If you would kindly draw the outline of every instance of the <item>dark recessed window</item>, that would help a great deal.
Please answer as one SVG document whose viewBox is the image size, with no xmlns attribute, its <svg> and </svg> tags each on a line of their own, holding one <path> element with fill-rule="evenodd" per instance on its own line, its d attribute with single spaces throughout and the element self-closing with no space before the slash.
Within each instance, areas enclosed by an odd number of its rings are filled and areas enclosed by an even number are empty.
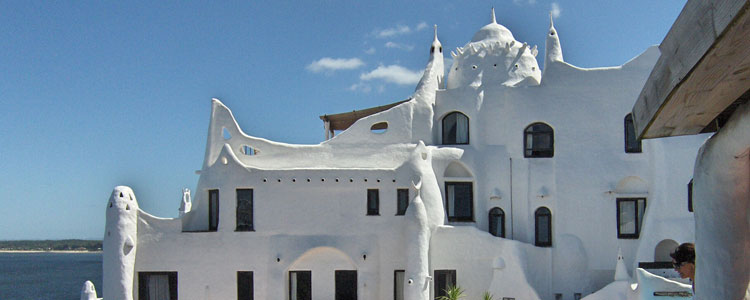
<svg viewBox="0 0 750 300">
<path fill-rule="evenodd" d="M 311 278 L 311 271 L 289 271 L 289 300 L 312 300 L 312 296 L 311 289 L 312 285 Z"/>
<path fill-rule="evenodd" d="M 691 179 L 687 185 L 688 205 L 688 210 L 689 212 L 693 212 L 693 179 Z"/>
<path fill-rule="evenodd" d="M 394 273 L 394 300 L 404 300 L 404 291 L 405 275 L 405 271 L 403 270 L 395 270 Z"/>
<path fill-rule="evenodd" d="M 357 300 L 357 270 L 335 270 L 335 300 Z"/>
<path fill-rule="evenodd" d="M 542 123 L 535 123 L 528 126 L 524 131 L 524 157 L 554 157 L 554 131 L 549 125 Z"/>
<path fill-rule="evenodd" d="M 237 271 L 237 300 L 253 300 L 254 298 L 253 273 L 254 272 L 248 271 Z"/>
<path fill-rule="evenodd" d="M 138 272 L 138 299 L 145 300 L 178 300 L 178 279 L 177 272 Z"/>
<path fill-rule="evenodd" d="M 449 222 L 474 222 L 473 209 L 473 184 L 470 182 L 445 182 L 446 192 L 446 210 Z"/>
<path fill-rule="evenodd" d="M 618 238 L 625 239 L 638 239 L 646 207 L 646 198 L 617 198 L 617 208 Z"/>
<path fill-rule="evenodd" d="M 442 126 L 443 131 L 442 138 L 443 144 L 447 145 L 460 144 L 469 144 L 469 120 L 467 116 L 459 112 L 453 112 L 443 117 Z"/>
<path fill-rule="evenodd" d="M 397 189 L 397 210 L 396 215 L 404 215 L 408 206 L 409 196 L 409 189 Z"/>
<path fill-rule="evenodd" d="M 551 213 L 549 209 L 545 207 L 541 207 L 536 210 L 535 215 L 535 245 L 542 247 L 548 247 L 552 246 L 552 242 Z"/>
<path fill-rule="evenodd" d="M 253 222 L 253 189 L 237 189 L 236 192 L 237 199 L 236 216 L 236 231 L 254 231 Z"/>
<path fill-rule="evenodd" d="M 641 141 L 637 139 L 634 126 L 632 114 L 627 114 L 624 119 L 624 126 L 625 148 L 625 153 L 642 153 L 642 146 Z"/>
<path fill-rule="evenodd" d="M 489 232 L 493 235 L 499 237 L 505 237 L 505 232 L 504 211 L 500 208 L 496 207 L 491 209 L 489 213 Z"/>
<path fill-rule="evenodd" d="M 368 189 L 367 192 L 367 215 L 379 215 L 379 190 L 377 189 Z"/>
<path fill-rule="evenodd" d="M 456 270 L 435 270 L 434 273 L 435 283 L 434 287 L 435 289 L 434 294 L 436 298 L 447 295 L 446 291 L 452 287 L 456 286 Z"/>
<path fill-rule="evenodd" d="M 208 203 L 209 209 L 209 218 L 208 222 L 209 226 L 208 231 L 217 231 L 218 227 L 219 219 L 219 189 L 213 189 L 209 191 L 209 199 Z"/>
</svg>

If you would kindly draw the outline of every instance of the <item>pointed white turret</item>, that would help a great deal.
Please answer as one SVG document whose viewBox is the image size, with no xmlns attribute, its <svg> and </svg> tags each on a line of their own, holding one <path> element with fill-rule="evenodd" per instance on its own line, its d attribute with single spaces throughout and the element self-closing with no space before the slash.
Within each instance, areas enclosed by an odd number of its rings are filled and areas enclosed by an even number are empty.
<svg viewBox="0 0 750 300">
<path fill-rule="evenodd" d="M 138 203 L 131 188 L 124 186 L 116 186 L 113 191 L 108 202 L 106 210 L 106 218 L 105 235 L 103 239 L 103 251 L 102 255 L 104 296 L 109 299 L 116 299 L 129 300 L 133 299 L 133 284 L 135 259 L 137 246 Z"/>
<path fill-rule="evenodd" d="M 191 192 L 189 188 L 184 188 L 183 191 L 183 195 L 181 203 L 178 212 L 179 210 L 179 216 L 182 217 L 186 214 L 190 212 L 192 208 Z"/>
<path fill-rule="evenodd" d="M 430 56 L 422 77 L 416 87 L 413 98 L 416 103 L 415 110 L 412 121 L 412 136 L 414 137 L 412 141 L 416 143 L 420 139 L 416 137 L 425 137 L 430 136 L 432 131 L 433 115 L 434 113 L 432 107 L 434 105 L 437 90 L 443 86 L 444 72 L 444 62 L 442 45 L 437 36 L 437 25 L 434 26 L 434 38 L 430 48 Z"/>
<path fill-rule="evenodd" d="M 495 11 L 494 8 L 495 7 L 492 7 L 491 12 L 491 23 L 496 24 L 497 24 Z"/>
<path fill-rule="evenodd" d="M 563 55 L 558 35 L 553 23 L 553 18 L 550 13 L 550 25 L 546 41 L 545 57 L 544 70 L 546 71 L 549 66 L 551 62 L 563 62 Z"/>
<path fill-rule="evenodd" d="M 80 300 L 98 300 L 97 293 L 95 289 L 94 284 L 90 281 L 86 281 L 83 286 L 82 288 Z"/>
<path fill-rule="evenodd" d="M 438 89 L 442 83 L 444 74 L 443 59 L 443 48 L 437 36 L 437 24 L 434 27 L 434 38 L 430 48 L 430 56 L 426 67 L 422 77 L 415 90 L 415 98 L 417 98 L 417 94 L 426 92 L 434 94 L 434 91 Z M 432 100 L 431 102 L 434 102 L 434 96 Z"/>
<path fill-rule="evenodd" d="M 616 281 L 631 280 L 624 262 L 621 249 L 618 249 L 618 253 L 615 272 L 614 280 Z"/>
</svg>

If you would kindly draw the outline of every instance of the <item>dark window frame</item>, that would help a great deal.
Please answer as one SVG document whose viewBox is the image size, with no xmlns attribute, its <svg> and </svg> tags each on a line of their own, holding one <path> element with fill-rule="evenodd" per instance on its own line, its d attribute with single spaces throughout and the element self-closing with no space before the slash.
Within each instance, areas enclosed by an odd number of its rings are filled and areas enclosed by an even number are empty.
<svg viewBox="0 0 750 300">
<path fill-rule="evenodd" d="M 553 239 L 552 228 L 552 214 L 550 209 L 544 206 L 537 208 L 534 214 L 535 226 L 535 246 L 542 247 L 551 247 Z M 540 217 L 548 217 L 549 219 L 547 223 L 547 227 L 546 229 L 549 236 L 547 241 L 540 240 Z"/>
<path fill-rule="evenodd" d="M 445 202 L 444 200 L 446 215 L 449 222 L 475 222 L 474 215 L 473 186 L 473 182 L 453 181 L 446 181 L 445 184 Z M 449 209 L 450 206 L 448 202 L 449 200 L 448 196 L 449 194 L 449 185 L 458 186 L 468 186 L 471 191 L 470 195 L 470 199 L 468 199 L 471 216 L 451 216 L 456 212 L 451 212 Z M 454 194 L 454 207 L 458 203 Z"/>
<path fill-rule="evenodd" d="M 293 298 L 292 297 L 292 273 L 301 274 L 309 274 L 310 282 L 309 298 L 305 299 L 306 300 L 312 300 L 312 271 L 310 270 L 291 270 L 289 271 L 288 272 L 288 299 L 291 300 L 298 300 Z"/>
<path fill-rule="evenodd" d="M 403 273 L 403 278 L 401 279 L 405 279 L 405 270 L 394 270 L 394 276 L 393 295 L 393 299 L 396 300 L 400 300 L 397 298 L 398 292 L 398 278 L 397 274 L 399 273 Z M 405 285 L 403 281 L 402 284 L 402 288 L 405 288 Z"/>
<path fill-rule="evenodd" d="M 214 232 L 218 230 L 219 220 L 220 196 L 219 189 L 209 189 L 208 192 L 208 231 L 214 231 Z M 216 206 L 214 210 L 214 205 Z M 212 196 L 215 195 L 215 198 Z"/>
<path fill-rule="evenodd" d="M 434 297 L 436 298 L 441 296 L 445 296 L 445 292 L 444 289 L 457 285 L 457 279 L 456 270 L 443 269 L 439 270 L 434 270 L 434 278 L 435 282 L 434 287 Z M 452 284 L 446 282 L 445 287 L 441 287 L 439 283 L 442 279 L 440 277 L 446 274 L 451 275 L 452 280 Z"/>
<path fill-rule="evenodd" d="M 624 147 L 626 153 L 642 153 L 642 141 L 637 138 L 636 136 L 632 114 L 631 112 L 625 116 L 624 121 Z"/>
<path fill-rule="evenodd" d="M 506 237 L 505 226 L 505 214 L 501 207 L 494 207 L 489 211 L 488 215 L 488 219 L 489 223 L 488 232 L 494 236 L 504 238 Z M 493 232 L 493 228 L 497 228 L 497 219 L 493 218 L 493 216 L 499 217 L 500 221 L 500 233 L 498 236 L 497 232 Z"/>
<path fill-rule="evenodd" d="M 452 112 L 447 114 L 443 117 L 441 123 L 442 127 L 442 145 L 466 145 L 470 144 L 470 118 L 461 112 L 457 111 Z M 463 116 L 466 120 L 467 125 L 466 130 L 466 142 L 457 142 L 457 128 L 455 128 L 457 125 L 459 116 Z M 456 116 L 453 126 L 454 128 L 452 140 L 449 135 L 452 131 L 451 129 L 447 129 L 446 126 L 451 124 L 446 124 L 450 119 L 448 118 L 454 115 Z"/>
<path fill-rule="evenodd" d="M 168 275 L 169 286 L 170 300 L 178 300 L 178 272 L 170 271 L 158 271 L 156 272 L 138 272 L 138 299 L 143 300 L 149 300 L 148 294 L 149 290 L 148 281 L 148 277 L 154 275 Z"/>
<path fill-rule="evenodd" d="M 688 210 L 689 212 L 693 212 L 693 180 L 691 177 L 691 179 L 687 185 L 688 205 Z"/>
<path fill-rule="evenodd" d="M 254 300 L 254 276 L 252 271 L 237 271 L 237 300 Z M 246 288 L 247 290 L 243 289 L 242 282 L 249 282 L 249 284 Z M 243 281 L 248 279 L 250 281 Z"/>
<path fill-rule="evenodd" d="M 351 300 L 351 298 L 347 296 L 344 290 L 340 288 L 339 283 L 341 283 L 346 279 L 338 277 L 341 274 L 349 274 L 345 276 L 350 276 L 353 272 L 354 278 L 354 284 L 353 288 L 354 300 L 358 299 L 358 275 L 357 270 L 334 270 L 334 278 L 335 284 L 334 288 L 335 300 Z M 352 291 L 347 291 L 350 292 Z"/>
<path fill-rule="evenodd" d="M 541 122 L 535 122 L 526 127 L 523 132 L 523 137 L 524 157 L 529 158 L 549 158 L 554 157 L 554 152 L 555 148 L 554 143 L 554 129 L 548 124 Z M 549 148 L 535 147 L 534 138 L 549 135 Z M 530 135 L 532 138 L 532 143 L 530 148 L 528 145 L 528 139 Z M 539 127 L 538 125 L 544 125 Z"/>
<path fill-rule="evenodd" d="M 254 231 L 254 193 L 253 189 L 249 188 L 237 188 L 236 191 L 236 227 L 235 231 L 241 232 L 246 231 Z M 246 205 L 250 207 L 244 207 L 241 204 L 241 194 L 249 191 L 249 204 Z M 246 216 L 249 217 L 249 224 L 240 224 L 242 219 Z"/>
<path fill-rule="evenodd" d="M 617 231 L 617 235 L 618 239 L 638 239 L 641 231 L 642 221 L 638 216 L 639 206 L 639 200 L 643 200 L 643 214 L 644 218 L 647 205 L 647 197 L 622 197 L 616 199 L 616 207 Z M 620 217 L 621 211 L 620 207 L 622 202 L 634 202 L 634 206 L 635 210 L 634 215 L 635 229 L 635 233 L 621 233 L 621 228 Z"/>
<path fill-rule="evenodd" d="M 409 189 L 407 188 L 399 188 L 401 189 L 397 189 L 397 210 L 396 215 L 399 216 L 404 215 L 408 207 L 409 201 Z"/>
<path fill-rule="evenodd" d="M 367 189 L 367 215 L 370 216 L 378 216 L 379 214 L 379 189 Z"/>
</svg>

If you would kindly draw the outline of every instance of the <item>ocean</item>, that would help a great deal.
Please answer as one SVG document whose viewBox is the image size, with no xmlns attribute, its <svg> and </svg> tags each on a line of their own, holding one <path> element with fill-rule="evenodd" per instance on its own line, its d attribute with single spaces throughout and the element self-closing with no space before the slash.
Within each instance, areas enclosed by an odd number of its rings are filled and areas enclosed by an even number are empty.
<svg viewBox="0 0 750 300">
<path fill-rule="evenodd" d="M 80 299 L 80 295 L 83 285 L 86 280 L 92 281 L 96 288 L 98 296 L 102 297 L 102 253 L 48 253 L 0 253 L 0 299 L 5 300 L 75 300 Z"/>
</svg>

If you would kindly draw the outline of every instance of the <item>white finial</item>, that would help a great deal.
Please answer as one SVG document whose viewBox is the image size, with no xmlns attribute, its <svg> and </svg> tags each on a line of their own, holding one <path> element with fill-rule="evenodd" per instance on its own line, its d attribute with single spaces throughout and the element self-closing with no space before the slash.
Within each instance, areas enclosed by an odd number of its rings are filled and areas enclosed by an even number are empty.
<svg viewBox="0 0 750 300">
<path fill-rule="evenodd" d="M 497 23 L 496 21 L 496 17 L 494 7 L 492 7 L 491 11 L 491 15 L 492 21 L 490 22 L 494 24 Z"/>
<path fill-rule="evenodd" d="M 552 12 L 549 13 L 550 23 L 550 28 L 553 28 L 554 26 L 553 21 L 553 17 Z"/>
<path fill-rule="evenodd" d="M 434 40 L 435 40 L 439 39 L 437 37 L 437 26 L 438 25 L 434 24 Z"/>
</svg>

